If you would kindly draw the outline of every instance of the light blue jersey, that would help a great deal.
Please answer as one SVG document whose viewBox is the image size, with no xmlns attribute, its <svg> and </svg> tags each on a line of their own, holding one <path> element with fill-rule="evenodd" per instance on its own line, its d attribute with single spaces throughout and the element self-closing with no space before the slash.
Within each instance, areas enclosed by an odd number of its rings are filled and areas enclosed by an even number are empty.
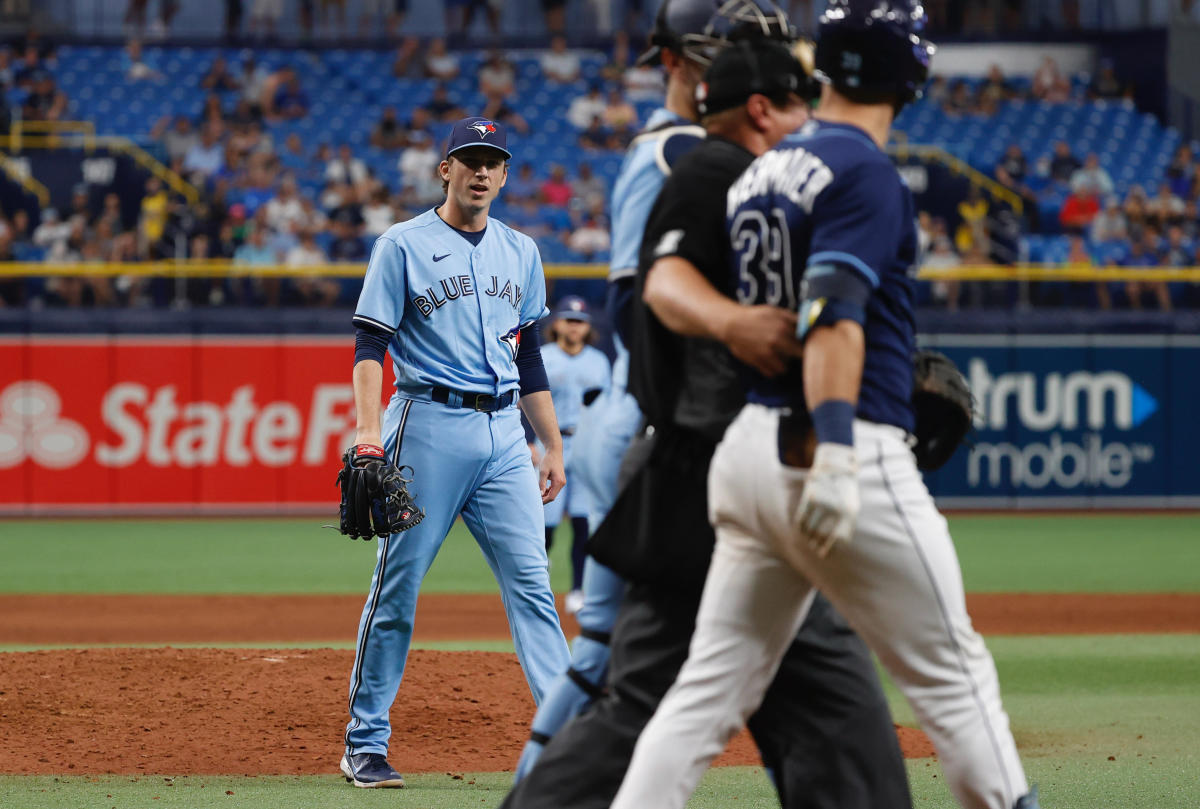
<svg viewBox="0 0 1200 809">
<path fill-rule="evenodd" d="M 400 685 L 413 632 L 419 587 L 452 525 L 461 515 L 497 579 L 517 653 L 534 698 L 538 703 L 568 663 L 569 652 L 558 621 L 548 574 L 540 490 L 516 405 L 507 396 L 490 409 L 480 409 L 477 394 L 503 395 L 520 387 L 516 363 L 520 328 L 547 315 L 541 258 L 533 241 L 491 217 L 477 246 L 431 211 L 389 228 L 375 243 L 353 322 L 392 333 L 388 351 L 395 366 L 396 389 L 382 418 L 382 444 L 391 463 L 412 470 L 410 489 L 427 517 L 408 531 L 380 539 L 370 592 L 361 614 L 349 695 L 350 720 L 345 733 L 346 754 L 387 753 L 391 730 L 388 713 Z"/>
<path fill-rule="evenodd" d="M 413 219 L 393 226 L 376 240 L 353 322 L 393 333 L 388 349 L 394 363 L 397 391 L 424 399 L 432 386 L 499 395 L 518 388 L 519 376 L 515 363 L 520 329 L 547 316 L 543 263 L 533 240 L 490 217 L 482 240 L 475 246 L 431 210 Z"/>
<path fill-rule="evenodd" d="M 583 404 L 583 397 L 586 392 L 594 390 L 605 391 L 611 382 L 611 365 L 602 351 L 585 344 L 580 352 L 573 355 L 566 352 L 555 342 L 542 347 L 542 356 L 560 429 L 566 434 L 573 432 L 576 427 Z"/>
<path fill-rule="evenodd" d="M 644 131 L 633 142 L 627 152 L 615 184 L 610 206 L 613 213 L 610 283 L 631 279 L 636 273 L 643 232 L 652 207 L 674 162 L 705 138 L 704 130 L 662 107 L 652 114 Z M 583 690 L 580 680 L 601 687 L 606 680 L 609 657 L 607 643 L 599 640 L 611 631 L 625 586 L 624 580 L 588 556 L 583 575 L 584 604 L 577 616 L 583 634 L 574 643 L 570 673 L 565 673 L 556 681 L 532 722 L 535 738 L 526 744 L 515 775 L 521 779 L 536 763 L 545 739 L 554 735 L 568 720 L 582 711 L 593 699 L 594 690 Z M 617 492 L 617 478 L 623 456 L 642 419 L 634 396 L 627 392 L 629 354 L 618 335 L 613 334 L 616 351 L 610 388 L 582 412 L 576 431 L 568 482 L 587 505 L 589 527 L 593 532 L 613 505 Z"/>
</svg>

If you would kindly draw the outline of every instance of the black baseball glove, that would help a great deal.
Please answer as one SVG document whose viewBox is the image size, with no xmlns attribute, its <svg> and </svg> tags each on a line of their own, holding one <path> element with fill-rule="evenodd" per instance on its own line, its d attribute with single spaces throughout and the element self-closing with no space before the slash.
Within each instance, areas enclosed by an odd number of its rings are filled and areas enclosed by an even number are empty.
<svg viewBox="0 0 1200 809">
<path fill-rule="evenodd" d="M 973 399 L 966 379 L 951 360 L 938 351 L 918 351 L 914 358 L 914 380 L 912 400 L 916 418 L 916 444 L 914 451 L 919 469 L 928 471 L 938 469 L 948 461 L 971 429 L 973 414 Z"/>
<path fill-rule="evenodd" d="M 383 448 L 368 444 L 358 444 L 347 450 L 343 457 L 344 465 L 336 480 L 341 492 L 339 531 L 343 534 L 355 538 L 370 539 L 375 536 L 385 537 L 411 528 L 422 521 L 426 513 L 415 505 L 414 497 L 406 487 L 413 480 L 402 476 L 401 471 L 406 468 L 411 474 L 411 467 L 398 468 L 388 463 Z"/>
</svg>

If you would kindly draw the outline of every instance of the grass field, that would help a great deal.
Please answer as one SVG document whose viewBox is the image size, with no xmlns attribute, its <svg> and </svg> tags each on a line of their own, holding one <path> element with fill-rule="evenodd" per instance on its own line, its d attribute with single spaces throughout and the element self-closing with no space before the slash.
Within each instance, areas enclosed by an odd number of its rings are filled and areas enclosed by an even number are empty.
<svg viewBox="0 0 1200 809">
<path fill-rule="evenodd" d="M 1198 809 L 1200 797 L 1200 635 L 989 637 L 999 671 L 1006 705 L 1031 778 L 1041 784 L 1045 809 Z M 0 593 L 364 593 L 375 546 L 347 541 L 312 520 L 126 520 L 0 521 Z M 1193 515 L 1107 515 L 1099 516 L 964 516 L 951 519 L 969 592 L 1200 592 L 1200 517 Z M 382 806 L 445 809 L 497 806 L 511 778 L 508 773 L 406 774 L 411 788 L 378 794 L 350 789 L 337 777 L 178 777 L 164 773 L 150 777 L 0 777 L 0 807 L 281 807 L 285 809 Z M 496 586 L 469 536 L 459 525 L 451 535 L 425 584 L 428 592 L 491 592 Z M 760 769 L 730 768 L 711 771 L 690 807 L 772 807 L 778 804 Z M 916 760 L 909 763 L 916 809 L 953 807 L 936 761 Z M 555 547 L 552 575 L 557 590 L 567 589 L 566 536 Z M 913 725 L 912 713 L 888 685 L 894 713 L 898 722 Z M 511 648 L 506 644 L 453 642 L 439 648 Z M 394 763 L 403 770 L 402 752 Z"/>
</svg>

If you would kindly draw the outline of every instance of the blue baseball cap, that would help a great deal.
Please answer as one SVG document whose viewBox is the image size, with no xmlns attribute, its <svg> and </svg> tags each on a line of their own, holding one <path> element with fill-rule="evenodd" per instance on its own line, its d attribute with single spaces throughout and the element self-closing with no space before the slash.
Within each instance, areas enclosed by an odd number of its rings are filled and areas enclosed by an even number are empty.
<svg viewBox="0 0 1200 809">
<path fill-rule="evenodd" d="M 575 320 L 590 323 L 591 318 L 586 301 L 578 296 L 573 295 L 565 297 L 559 301 L 553 314 L 554 319 L 562 319 Z"/>
<path fill-rule="evenodd" d="M 506 147 L 506 134 L 502 124 L 482 117 L 467 117 L 455 123 L 448 139 L 446 157 L 461 149 L 477 146 L 491 147 L 503 153 L 510 160 L 512 156 Z"/>
</svg>

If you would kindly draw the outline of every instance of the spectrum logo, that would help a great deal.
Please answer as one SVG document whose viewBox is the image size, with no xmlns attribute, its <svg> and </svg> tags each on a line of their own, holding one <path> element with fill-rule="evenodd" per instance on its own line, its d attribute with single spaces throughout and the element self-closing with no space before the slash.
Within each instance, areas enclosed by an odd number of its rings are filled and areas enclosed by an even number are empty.
<svg viewBox="0 0 1200 809">
<path fill-rule="evenodd" d="M 1080 371 L 1064 374 L 1053 372 L 1044 375 L 1039 389 L 1037 374 L 1031 373 L 1010 373 L 991 376 L 986 361 L 974 357 L 968 364 L 969 384 L 977 402 L 975 424 L 978 429 L 1002 430 L 1007 429 L 1010 403 L 1014 403 L 1018 422 L 1029 430 L 1046 431 L 1058 428 L 1072 430 L 1082 427 L 1098 430 L 1110 425 L 1121 430 L 1129 430 L 1141 425 L 1159 409 L 1157 399 L 1126 375 L 1113 371 L 1095 373 Z"/>
</svg>

